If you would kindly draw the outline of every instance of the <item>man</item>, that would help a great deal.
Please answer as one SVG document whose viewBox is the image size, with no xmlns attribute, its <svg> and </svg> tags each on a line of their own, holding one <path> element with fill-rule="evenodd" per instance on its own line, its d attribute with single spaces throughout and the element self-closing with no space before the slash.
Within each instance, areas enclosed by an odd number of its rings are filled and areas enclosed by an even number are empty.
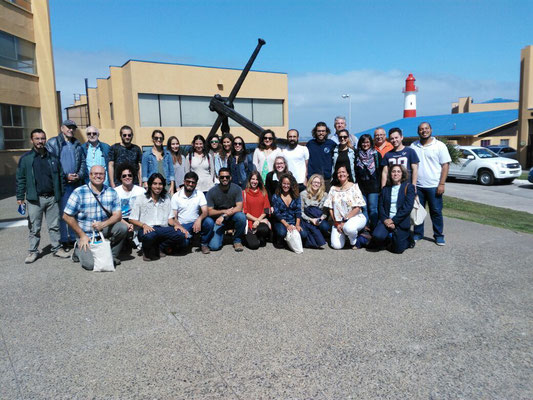
<svg viewBox="0 0 533 400">
<path fill-rule="evenodd" d="M 132 143 L 133 137 L 133 132 L 131 127 L 125 125 L 120 128 L 121 143 L 117 143 L 111 146 L 109 154 L 109 161 L 108 168 L 110 185 L 114 188 L 116 186 L 120 184 L 120 180 L 115 174 L 116 170 L 120 164 L 130 164 L 134 169 L 133 183 L 139 185 L 142 180 L 142 172 L 141 168 L 142 158 L 142 152 L 139 146 Z"/>
<path fill-rule="evenodd" d="M 375 129 L 374 134 L 374 144 L 375 150 L 379 152 L 381 154 L 382 158 L 384 157 L 386 153 L 393 149 L 393 147 L 391 143 L 386 140 L 386 133 L 384 128 L 380 127 L 379 127 Z"/>
<path fill-rule="evenodd" d="M 26 264 L 33 263 L 39 256 L 40 234 L 44 212 L 46 219 L 51 245 L 51 250 L 55 257 L 68 258 L 69 254 L 61 248 L 59 226 L 59 202 L 62 195 L 64 176 L 58 159 L 45 149 L 46 135 L 42 129 L 34 129 L 31 133 L 32 150 L 26 153 L 20 158 L 16 174 L 17 189 L 16 193 L 17 203 L 20 207 L 27 200 L 27 209 L 30 247 L 28 255 L 25 260 Z"/>
<path fill-rule="evenodd" d="M 208 215 L 215 221 L 214 232 L 209 244 L 209 248 L 213 251 L 219 250 L 222 247 L 224 234 L 227 229 L 234 229 L 233 244 L 235 251 L 239 252 L 243 251 L 242 238 L 244 234 L 247 221 L 246 217 L 242 211 L 243 204 L 242 191 L 238 185 L 231 183 L 231 174 L 228 168 L 224 167 L 219 170 L 219 174 L 218 178 L 220 183 L 209 190 L 207 194 Z"/>
<path fill-rule="evenodd" d="M 82 145 L 84 151 L 86 162 L 86 167 L 87 175 L 86 173 L 85 183 L 89 183 L 89 172 L 93 165 L 103 165 L 107 172 L 109 157 L 110 146 L 106 143 L 99 141 L 99 130 L 93 126 L 88 126 L 86 129 L 87 142 Z M 109 186 L 109 177 L 107 174 L 104 183 Z"/>
<path fill-rule="evenodd" d="M 318 122 L 313 129 L 312 132 L 313 139 L 307 142 L 307 146 L 309 154 L 307 177 L 308 178 L 314 174 L 319 174 L 323 176 L 328 186 L 331 177 L 332 169 L 332 159 L 333 151 L 336 146 L 335 142 L 327 138 L 330 132 L 330 131 L 325 122 Z"/>
<path fill-rule="evenodd" d="M 430 123 L 424 122 L 418 126 L 419 140 L 411 144 L 411 148 L 417 153 L 420 163 L 418 171 L 416 187 L 419 200 L 423 207 L 428 203 L 433 227 L 435 243 L 440 246 L 445 246 L 445 241 L 443 231 L 443 218 L 442 213 L 443 201 L 442 196 L 445 190 L 445 182 L 448 174 L 451 158 L 446 145 L 432 136 L 432 129 Z M 424 235 L 424 224 L 414 226 L 414 235 L 413 239 L 416 241 L 422 239 Z"/>
<path fill-rule="evenodd" d="M 90 237 L 93 231 L 100 231 L 110 242 L 115 265 L 121 264 L 118 256 L 128 230 L 127 226 L 120 221 L 122 217 L 119 198 L 114 189 L 104 185 L 105 175 L 105 168 L 101 166 L 93 166 L 89 175 L 90 183 L 76 188 L 68 200 L 63 216 L 64 220 L 76 233 L 79 238 L 77 247 L 74 254 L 73 260 L 79 260 L 83 268 L 87 270 L 94 270 L 94 261 L 89 246 Z"/>
<path fill-rule="evenodd" d="M 403 146 L 403 134 L 400 128 L 395 127 L 389 130 L 389 139 L 394 149 L 386 153 L 381 162 L 381 166 L 383 167 L 382 174 L 382 180 L 381 185 L 382 187 L 386 186 L 388 170 L 390 165 L 403 165 L 408 171 L 412 184 L 416 186 L 419 160 L 416 152 L 411 148 Z"/>
<path fill-rule="evenodd" d="M 305 190 L 307 182 L 307 171 L 309 156 L 309 151 L 307 147 L 298 144 L 299 138 L 299 132 L 295 129 L 290 129 L 287 133 L 288 147 L 282 151 L 288 163 L 288 169 L 293 175 L 299 185 L 299 190 L 301 191 Z"/>
<path fill-rule="evenodd" d="M 198 181 L 198 175 L 192 171 L 185 174 L 183 187 L 176 193 L 172 196 L 171 207 L 174 214 L 174 228 L 182 232 L 185 237 L 183 245 L 185 247 L 189 246 L 193 234 L 201 233 L 201 252 L 204 254 L 210 254 L 209 243 L 213 235 L 214 221 L 208 217 L 208 210 L 206 198 L 202 192 L 196 190 L 196 186 Z"/>
<path fill-rule="evenodd" d="M 344 130 L 346 130 L 346 118 L 343 116 L 337 116 L 334 121 L 334 127 L 336 132 L 335 133 L 331 138 L 337 145 L 340 143 L 339 137 L 338 137 L 340 132 Z M 351 143 L 351 147 L 356 148 L 358 143 L 358 139 L 355 135 L 351 134 L 349 134 L 349 138 Z"/>
<path fill-rule="evenodd" d="M 59 210 L 62 215 L 68 199 L 73 191 L 78 187 L 84 183 L 87 171 L 86 168 L 85 154 L 80 143 L 74 136 L 77 126 L 75 122 L 71 120 L 65 120 L 61 127 L 61 131 L 57 137 L 52 138 L 45 144 L 48 151 L 60 160 L 61 166 L 66 178 L 63 194 L 59 204 Z M 65 249 L 70 249 L 75 241 L 75 236 L 73 231 L 69 229 L 66 223 L 61 218 L 60 223 L 60 241 Z"/>
<path fill-rule="evenodd" d="M 157 260 L 171 253 L 176 246 L 180 246 L 184 239 L 184 235 L 176 230 L 170 225 L 174 223 L 173 215 L 171 211 L 171 201 L 167 194 L 165 187 L 166 181 L 162 174 L 155 172 L 148 178 L 146 194 L 137 198 L 134 204 L 130 217 L 129 222 L 138 228 L 138 235 L 139 239 L 142 243 L 143 257 L 143 261 L 148 261 Z"/>
</svg>

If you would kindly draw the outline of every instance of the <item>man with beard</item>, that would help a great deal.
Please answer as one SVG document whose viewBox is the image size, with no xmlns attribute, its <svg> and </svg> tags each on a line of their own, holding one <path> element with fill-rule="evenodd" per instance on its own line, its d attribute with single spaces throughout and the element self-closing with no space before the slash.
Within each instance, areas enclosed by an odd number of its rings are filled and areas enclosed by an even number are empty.
<svg viewBox="0 0 533 400">
<path fill-rule="evenodd" d="M 309 157 L 309 151 L 307 147 L 298 144 L 299 136 L 298 130 L 294 129 L 290 129 L 287 134 L 288 147 L 282 151 L 288 163 L 288 168 L 298 183 L 300 191 L 304 191 L 307 183 L 307 169 Z"/>
<path fill-rule="evenodd" d="M 180 231 L 185 236 L 184 247 L 188 247 L 194 233 L 201 233 L 201 252 L 204 254 L 209 254 L 210 250 L 208 246 L 213 234 L 214 221 L 210 218 L 207 218 L 208 214 L 208 209 L 206 199 L 203 192 L 196 190 L 198 179 L 198 175 L 192 171 L 185 174 L 183 187 L 171 197 L 171 207 L 174 214 L 174 229 Z"/>
<path fill-rule="evenodd" d="M 69 257 L 68 252 L 61 248 L 59 228 L 59 203 L 62 193 L 64 176 L 58 159 L 45 149 L 46 135 L 42 129 L 34 129 L 31 133 L 31 141 L 33 145 L 33 149 L 22 156 L 19 161 L 16 176 L 17 189 L 16 194 L 17 202 L 20 207 L 27 200 L 27 208 L 30 246 L 28 255 L 25 260 L 27 264 L 32 263 L 39 257 L 39 251 L 40 233 L 44 214 L 46 218 L 51 245 L 51 250 L 54 256 L 65 258 Z"/>
<path fill-rule="evenodd" d="M 335 142 L 327 138 L 330 132 L 330 131 L 325 122 L 318 122 L 313 129 L 312 132 L 313 139 L 308 142 L 306 146 L 309 152 L 309 156 L 307 176 L 308 178 L 314 174 L 319 174 L 323 176 L 326 183 L 327 190 L 329 190 L 331 177 L 332 173 L 333 151 L 336 146 Z"/>
<path fill-rule="evenodd" d="M 333 142 L 334 141 L 338 146 L 340 142 L 339 135 L 341 131 L 346 130 L 346 118 L 343 116 L 337 116 L 334 121 L 335 134 L 330 138 Z M 349 143 L 349 147 L 353 148 L 357 148 L 358 140 L 358 139 L 355 135 L 351 134 L 349 134 L 349 139 L 351 143 L 351 147 Z"/>
<path fill-rule="evenodd" d="M 133 183 L 138 186 L 142 179 L 141 167 L 142 159 L 142 152 L 139 146 L 132 143 L 133 139 L 133 132 L 131 127 L 125 125 L 120 128 L 121 143 L 117 143 L 111 146 L 109 153 L 109 162 L 108 169 L 110 185 L 113 187 L 120 185 L 120 180 L 118 176 L 115 176 L 115 172 L 120 164 L 128 164 L 135 169 L 133 171 Z"/>
</svg>

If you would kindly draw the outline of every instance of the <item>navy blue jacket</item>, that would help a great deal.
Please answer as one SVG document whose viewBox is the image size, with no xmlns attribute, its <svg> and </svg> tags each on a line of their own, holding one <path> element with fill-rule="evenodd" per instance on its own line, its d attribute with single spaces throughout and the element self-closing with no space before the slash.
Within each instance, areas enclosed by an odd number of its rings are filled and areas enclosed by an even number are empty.
<svg viewBox="0 0 533 400">
<path fill-rule="evenodd" d="M 410 228 L 410 214 L 413 207 L 415 196 L 415 189 L 413 185 L 406 181 L 401 184 L 399 191 L 396 205 L 397 209 L 396 215 L 392 219 L 396 227 L 409 230 Z M 379 220 L 383 222 L 390 217 L 389 216 L 391 202 L 391 191 L 392 187 L 387 185 L 383 188 L 379 197 L 379 204 L 378 208 L 379 214 Z"/>
</svg>

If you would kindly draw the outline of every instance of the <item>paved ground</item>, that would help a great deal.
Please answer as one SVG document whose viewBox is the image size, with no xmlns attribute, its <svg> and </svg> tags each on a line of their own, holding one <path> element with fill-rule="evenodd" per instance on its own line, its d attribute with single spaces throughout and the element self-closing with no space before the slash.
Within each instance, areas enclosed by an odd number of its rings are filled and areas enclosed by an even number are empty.
<svg viewBox="0 0 533 400">
<path fill-rule="evenodd" d="M 511 184 L 500 184 L 488 186 L 479 185 L 471 181 L 450 181 L 446 183 L 446 195 L 476 202 L 527 212 L 533 214 L 533 185 L 526 180 L 516 180 Z"/>
<path fill-rule="evenodd" d="M 212 399 L 529 399 L 533 398 L 532 334 L 533 312 L 532 278 L 533 236 L 457 220 L 446 219 L 447 247 L 438 247 L 428 240 L 419 242 L 416 248 L 398 256 L 383 252 L 317 250 L 298 255 L 268 247 L 254 252 L 235 253 L 228 247 L 207 257 L 197 253 L 146 264 L 137 258 L 123 263 L 115 273 L 87 273 L 77 264 L 47 256 L 30 265 L 22 264 L 26 247 L 26 228 L 0 229 L 0 334 L 0 399 L 76 399 L 80 398 Z"/>
</svg>

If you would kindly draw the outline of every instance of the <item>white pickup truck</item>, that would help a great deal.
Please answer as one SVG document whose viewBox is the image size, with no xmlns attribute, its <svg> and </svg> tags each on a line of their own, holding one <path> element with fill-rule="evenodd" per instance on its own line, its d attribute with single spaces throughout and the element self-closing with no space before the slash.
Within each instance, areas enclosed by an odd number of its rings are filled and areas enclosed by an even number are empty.
<svg viewBox="0 0 533 400">
<path fill-rule="evenodd" d="M 516 178 L 520 176 L 522 171 L 521 165 L 517 161 L 499 156 L 487 148 L 475 146 L 458 146 L 457 148 L 461 153 L 458 163 L 450 163 L 450 167 L 448 177 L 453 178 L 475 180 L 482 185 L 491 185 L 496 181 L 500 181 L 506 183 L 510 183 Z"/>
</svg>

